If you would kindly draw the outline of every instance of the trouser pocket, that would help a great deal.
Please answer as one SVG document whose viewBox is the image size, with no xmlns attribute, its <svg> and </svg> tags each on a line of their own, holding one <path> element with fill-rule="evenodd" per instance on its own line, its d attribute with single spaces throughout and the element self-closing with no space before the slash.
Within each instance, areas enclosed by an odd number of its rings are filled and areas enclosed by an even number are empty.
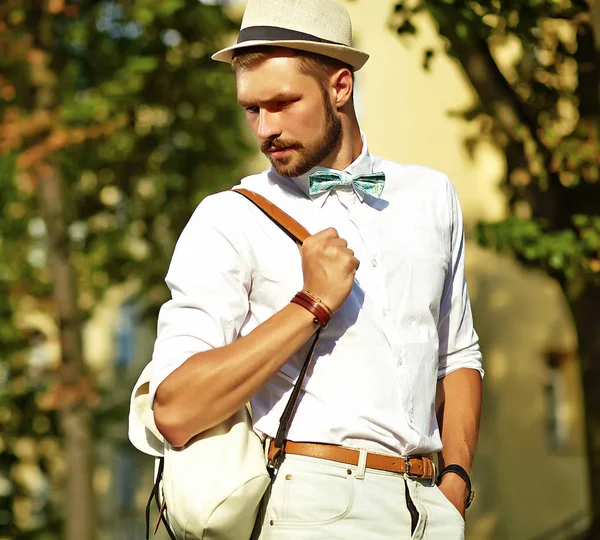
<svg viewBox="0 0 600 540">
<path fill-rule="evenodd" d="M 332 524 L 346 516 L 352 508 L 354 500 L 354 479 L 352 474 L 342 467 L 333 467 L 313 461 L 309 462 L 298 459 L 292 460 L 288 457 L 281 466 L 271 490 L 270 498 L 267 507 L 266 525 L 273 528 L 282 527 L 294 527 L 298 526 L 307 527 Z"/>
<path fill-rule="evenodd" d="M 462 515 L 450 500 L 446 498 L 442 491 L 436 486 L 431 487 L 432 492 L 439 501 L 441 505 L 447 509 L 455 518 L 457 518 L 464 524 L 465 521 Z"/>
</svg>

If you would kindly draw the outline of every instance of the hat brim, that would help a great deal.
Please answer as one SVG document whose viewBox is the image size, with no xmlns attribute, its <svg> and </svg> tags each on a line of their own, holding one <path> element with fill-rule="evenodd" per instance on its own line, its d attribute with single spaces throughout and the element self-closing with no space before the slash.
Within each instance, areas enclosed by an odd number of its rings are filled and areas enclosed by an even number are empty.
<svg viewBox="0 0 600 540">
<path fill-rule="evenodd" d="M 266 46 L 281 47 L 288 48 L 310 52 L 336 59 L 351 66 L 356 71 L 360 70 L 365 64 L 369 58 L 368 54 L 356 49 L 342 45 L 315 42 L 299 40 L 282 40 L 278 41 L 266 40 L 255 40 L 253 41 L 246 41 L 223 49 L 212 55 L 213 60 L 227 63 L 231 63 L 234 51 L 249 47 Z"/>
</svg>

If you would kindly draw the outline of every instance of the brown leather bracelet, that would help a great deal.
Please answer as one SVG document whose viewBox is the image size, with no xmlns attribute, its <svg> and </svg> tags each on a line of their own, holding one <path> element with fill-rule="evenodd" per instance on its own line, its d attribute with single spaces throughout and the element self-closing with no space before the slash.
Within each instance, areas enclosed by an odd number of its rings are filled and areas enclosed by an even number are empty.
<svg viewBox="0 0 600 540">
<path fill-rule="evenodd" d="M 305 289 L 304 289 L 295 295 L 302 298 L 316 306 L 319 311 L 324 310 L 326 320 L 325 325 L 327 324 L 333 315 L 333 313 L 324 301 L 314 295 Z"/>
<path fill-rule="evenodd" d="M 329 321 L 329 315 L 325 309 L 317 302 L 299 293 L 291 300 L 291 302 L 301 306 L 310 312 L 315 316 L 314 322 L 320 326 L 325 327 Z"/>
<path fill-rule="evenodd" d="M 291 303 L 294 303 L 306 309 L 313 314 L 315 318 L 314 322 L 322 327 L 326 327 L 331 317 L 331 312 L 325 304 L 311 297 L 303 291 L 299 291 L 291 301 Z"/>
<path fill-rule="evenodd" d="M 330 317 L 330 319 L 333 315 L 333 313 L 327 304 L 320 298 L 305 289 L 304 289 L 300 292 L 308 296 L 312 299 L 317 302 L 324 307 L 327 311 Z"/>
</svg>

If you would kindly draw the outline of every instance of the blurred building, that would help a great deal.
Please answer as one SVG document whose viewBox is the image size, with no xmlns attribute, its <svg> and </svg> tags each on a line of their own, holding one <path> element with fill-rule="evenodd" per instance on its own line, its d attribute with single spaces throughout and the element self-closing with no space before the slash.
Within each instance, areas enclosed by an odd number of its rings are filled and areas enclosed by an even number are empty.
<svg viewBox="0 0 600 540">
<path fill-rule="evenodd" d="M 346 3 L 354 20 L 356 45 L 372 54 L 372 58 L 358 74 L 356 99 L 362 128 L 368 134 L 371 152 L 400 162 L 426 165 L 445 172 L 455 184 L 461 200 L 468 234 L 467 277 L 478 331 L 484 355 L 484 408 L 479 446 L 473 474 L 476 501 L 468 513 L 468 540 L 549 540 L 568 537 L 587 521 L 586 467 L 582 423 L 582 405 L 575 329 L 559 286 L 542 273 L 525 270 L 510 258 L 481 249 L 469 236 L 476 221 L 502 219 L 505 202 L 498 186 L 504 174 L 503 156 L 483 142 L 470 157 L 464 141 L 477 133 L 477 127 L 449 115 L 451 111 L 465 110 L 475 102 L 474 93 L 458 65 L 442 54 L 435 58 L 429 73 L 422 69 L 423 50 L 444 48 L 432 22 L 423 15 L 417 37 L 402 41 L 389 26 L 394 0 L 356 0 Z M 109 540 L 142 538 L 141 511 L 151 487 L 152 459 L 138 455 L 126 442 L 122 429 L 116 437 L 119 442 L 100 449 L 104 468 L 98 474 L 97 488 L 107 495 L 100 514 L 106 517 L 103 539 Z M 135 310 L 116 294 L 91 324 L 87 352 L 93 363 L 117 359 L 107 375 L 125 394 L 150 355 L 154 328 L 141 330 L 135 319 Z M 249 174 L 268 165 L 260 155 L 248 167 Z M 241 14 L 244 2 L 229 2 L 233 13 Z"/>
<path fill-rule="evenodd" d="M 523 540 L 567 538 L 585 522 L 587 514 L 587 481 L 576 334 L 566 302 L 558 285 L 542 273 L 525 270 L 511 258 L 484 250 L 468 239 L 467 276 L 477 330 L 480 335 L 486 373 L 484 384 L 484 407 L 479 445 L 473 473 L 476 501 L 469 511 L 467 539 L 475 540 Z M 360 121 L 369 138 L 372 152 L 400 162 L 426 165 L 445 172 L 455 184 L 461 200 L 468 235 L 478 220 L 498 220 L 504 216 L 505 201 L 498 187 L 505 172 L 502 154 L 482 142 L 471 158 L 464 141 L 477 133 L 478 127 L 448 114 L 467 109 L 475 103 L 475 95 L 459 65 L 443 54 L 436 55 L 428 72 L 421 67 L 425 49 L 443 50 L 444 45 L 429 17 L 421 17 L 418 36 L 401 40 L 388 25 L 394 2 L 390 0 L 358 0 L 346 3 L 354 20 L 356 44 L 373 56 L 357 77 Z M 515 52 L 508 48 L 498 52 L 508 58 Z"/>
</svg>

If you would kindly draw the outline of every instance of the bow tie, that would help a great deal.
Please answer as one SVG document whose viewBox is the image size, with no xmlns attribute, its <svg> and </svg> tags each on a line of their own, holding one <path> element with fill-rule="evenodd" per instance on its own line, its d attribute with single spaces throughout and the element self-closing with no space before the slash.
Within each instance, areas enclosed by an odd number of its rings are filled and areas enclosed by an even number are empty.
<svg viewBox="0 0 600 540">
<path fill-rule="evenodd" d="M 355 188 L 376 198 L 380 198 L 382 194 L 385 182 L 385 173 L 376 173 L 356 176 L 354 177 L 345 171 L 321 170 L 315 172 L 309 176 L 309 191 L 310 195 L 314 195 L 327 192 L 338 186 L 343 186 L 350 185 Z"/>
</svg>

